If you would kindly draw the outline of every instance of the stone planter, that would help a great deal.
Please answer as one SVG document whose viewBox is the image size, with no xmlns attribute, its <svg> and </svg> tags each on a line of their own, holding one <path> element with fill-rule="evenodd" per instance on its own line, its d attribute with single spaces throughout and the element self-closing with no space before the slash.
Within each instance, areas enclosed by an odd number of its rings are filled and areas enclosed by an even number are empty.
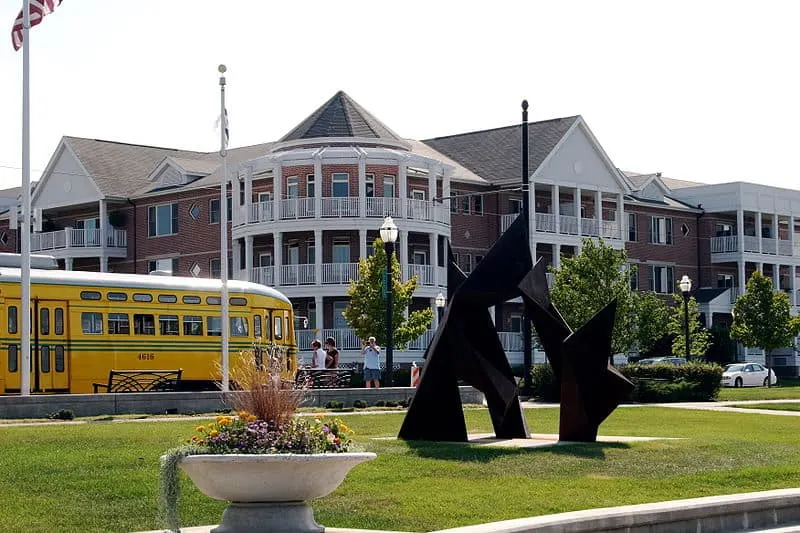
<svg viewBox="0 0 800 533">
<path fill-rule="evenodd" d="M 332 453 L 328 454 L 202 455 L 193 455 L 183 458 L 180 465 L 201 492 L 212 498 L 232 502 L 225 510 L 220 524 L 212 533 L 300 532 L 317 533 L 324 531 L 324 527 L 315 522 L 312 510 L 306 501 L 328 495 L 340 485 L 351 468 L 376 457 L 375 453 Z"/>
</svg>

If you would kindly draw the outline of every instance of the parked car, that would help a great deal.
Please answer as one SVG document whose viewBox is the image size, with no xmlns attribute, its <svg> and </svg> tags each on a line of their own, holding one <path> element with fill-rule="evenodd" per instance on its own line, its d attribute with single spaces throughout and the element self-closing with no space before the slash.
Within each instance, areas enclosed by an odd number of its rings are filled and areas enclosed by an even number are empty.
<svg viewBox="0 0 800 533">
<path fill-rule="evenodd" d="M 635 364 L 644 365 L 667 364 L 669 365 L 680 366 L 687 364 L 687 360 L 682 357 L 657 357 L 655 358 L 648 358 L 640 360 Z"/>
<path fill-rule="evenodd" d="M 777 378 L 775 374 L 770 368 L 769 372 L 766 367 L 757 363 L 738 363 L 727 365 L 724 369 L 722 379 L 722 385 L 732 387 L 755 386 L 767 386 L 768 380 L 773 385 L 777 384 Z"/>
</svg>

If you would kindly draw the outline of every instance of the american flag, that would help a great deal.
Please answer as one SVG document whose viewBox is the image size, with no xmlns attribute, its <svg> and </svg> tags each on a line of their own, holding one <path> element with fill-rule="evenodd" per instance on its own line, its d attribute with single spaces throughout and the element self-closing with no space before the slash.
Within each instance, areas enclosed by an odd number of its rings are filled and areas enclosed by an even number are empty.
<svg viewBox="0 0 800 533">
<path fill-rule="evenodd" d="M 30 27 L 38 25 L 46 15 L 52 13 L 56 6 L 60 5 L 63 0 L 30 0 L 29 8 L 30 12 Z M 23 13 L 21 9 L 12 27 L 12 43 L 15 50 L 19 50 L 23 42 Z"/>
</svg>

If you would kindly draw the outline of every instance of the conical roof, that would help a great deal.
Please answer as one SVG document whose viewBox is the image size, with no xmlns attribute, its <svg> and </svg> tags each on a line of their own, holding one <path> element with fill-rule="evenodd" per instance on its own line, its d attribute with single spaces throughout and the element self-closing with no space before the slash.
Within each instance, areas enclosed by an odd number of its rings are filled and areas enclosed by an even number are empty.
<svg viewBox="0 0 800 533">
<path fill-rule="evenodd" d="M 282 138 L 279 142 L 295 141 L 307 139 L 337 137 L 351 137 L 385 139 L 397 142 L 403 140 L 399 136 L 363 108 L 344 92 L 340 90 L 331 98 Z"/>
</svg>

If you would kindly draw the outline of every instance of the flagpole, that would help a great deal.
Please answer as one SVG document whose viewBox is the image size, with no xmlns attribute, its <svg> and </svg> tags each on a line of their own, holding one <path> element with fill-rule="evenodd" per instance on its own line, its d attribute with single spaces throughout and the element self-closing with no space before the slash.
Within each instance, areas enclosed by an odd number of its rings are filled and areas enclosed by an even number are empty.
<svg viewBox="0 0 800 533">
<path fill-rule="evenodd" d="M 29 87 L 30 7 L 29 0 L 23 0 L 23 69 L 22 122 L 22 205 L 23 217 L 21 235 L 21 317 L 22 324 L 21 333 L 21 344 L 22 360 L 20 376 L 20 395 L 25 396 L 30 395 L 30 384 L 31 352 L 30 340 L 31 332 L 30 297 L 31 288 L 30 275 L 30 222 L 31 206 L 30 183 L 30 110 Z"/>
<path fill-rule="evenodd" d="M 220 264 L 222 289 L 221 290 L 221 326 L 222 348 L 222 391 L 227 393 L 230 389 L 229 384 L 229 332 L 228 303 L 229 303 L 227 282 L 228 278 L 227 213 L 227 181 L 228 177 L 226 151 L 227 141 L 226 137 L 227 121 L 225 103 L 225 89 L 226 81 L 225 77 L 226 67 L 221 64 L 218 68 L 220 75 L 219 81 L 221 106 L 220 111 L 220 156 L 222 160 L 222 172 L 220 190 L 221 243 Z"/>
</svg>

